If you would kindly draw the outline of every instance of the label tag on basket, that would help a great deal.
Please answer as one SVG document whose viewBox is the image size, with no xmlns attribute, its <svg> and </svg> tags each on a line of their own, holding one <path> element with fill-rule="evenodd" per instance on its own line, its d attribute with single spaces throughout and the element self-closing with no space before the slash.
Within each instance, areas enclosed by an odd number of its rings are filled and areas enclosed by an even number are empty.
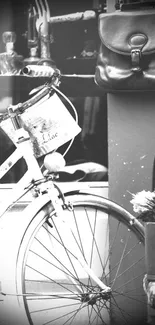
<svg viewBox="0 0 155 325">
<path fill-rule="evenodd" d="M 44 100 L 40 100 L 37 104 L 34 105 L 24 112 L 21 117 L 25 130 L 29 132 L 32 142 L 35 156 L 40 156 L 48 153 L 56 149 L 70 140 L 76 136 L 81 130 L 81 129 L 56 93 L 55 93 L 49 98 Z"/>
</svg>

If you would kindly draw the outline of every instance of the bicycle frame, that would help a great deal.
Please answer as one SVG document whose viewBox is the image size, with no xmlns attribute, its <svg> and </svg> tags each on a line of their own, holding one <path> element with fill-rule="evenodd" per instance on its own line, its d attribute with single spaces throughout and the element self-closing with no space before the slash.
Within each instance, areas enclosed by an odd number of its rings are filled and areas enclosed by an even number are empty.
<svg viewBox="0 0 155 325">
<path fill-rule="evenodd" d="M 0 168 L 0 175 L 5 175 L 8 170 L 12 167 L 19 158 L 24 157 L 27 165 L 28 170 L 18 183 L 14 186 L 13 190 L 13 194 L 9 200 L 7 199 L 1 204 L 0 209 L 0 217 L 4 216 L 5 213 L 10 207 L 30 190 L 29 185 L 44 178 L 39 165 L 34 155 L 29 135 L 27 131 L 20 127 L 16 121 L 16 116 L 14 116 L 13 124 L 15 129 L 15 132 L 17 136 L 17 143 L 16 141 L 17 148 L 15 152 L 4 162 Z M 46 186 L 45 182 L 44 184 L 39 184 L 42 193 L 42 195 L 46 188 L 48 195 L 48 200 L 51 200 L 53 207 L 55 210 L 57 215 L 63 223 L 66 232 L 72 232 L 71 228 L 67 224 L 66 220 L 64 220 L 63 215 L 63 209 L 61 204 L 54 186 L 53 182 L 50 182 L 50 186 Z M 87 264 L 81 256 L 76 256 L 77 260 L 86 272 L 100 287 L 104 292 L 109 292 L 112 290 L 102 282 L 95 274 Z"/>
<path fill-rule="evenodd" d="M 24 175 L 14 187 L 12 191 L 12 194 L 9 200 L 8 199 L 2 203 L 1 202 L 0 209 L 0 217 L 21 197 L 29 190 L 28 185 L 33 181 L 44 178 L 43 177 L 43 175 L 41 171 L 38 163 L 35 157 L 34 156 L 33 151 L 31 147 L 30 139 L 27 132 L 23 129 L 22 128 L 15 131 L 18 135 L 17 136 L 17 148 L 10 156 L 0 167 L 0 178 L 2 178 L 18 160 L 23 156 L 25 160 L 27 165 L 27 170 L 25 174 Z"/>
</svg>

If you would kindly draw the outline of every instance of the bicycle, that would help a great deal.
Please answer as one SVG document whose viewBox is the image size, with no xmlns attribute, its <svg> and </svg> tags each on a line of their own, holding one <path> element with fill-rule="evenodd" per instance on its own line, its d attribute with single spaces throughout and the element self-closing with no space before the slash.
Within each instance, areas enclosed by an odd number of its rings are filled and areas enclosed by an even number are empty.
<svg viewBox="0 0 155 325">
<path fill-rule="evenodd" d="M 0 207 L 0 242 L 1 246 L 0 259 L 3 263 L 0 268 L 0 281 L 1 285 L 0 306 L 3 305 L 0 321 L 5 323 L 3 318 L 7 317 L 7 324 L 34 325 L 52 324 L 56 325 L 73 324 L 91 324 L 95 325 L 104 324 L 142 324 L 146 315 L 147 304 L 142 285 L 145 272 L 144 243 L 144 228 L 138 220 L 122 207 L 110 200 L 78 189 L 70 192 L 62 193 L 54 179 L 54 172 L 46 173 L 42 172 L 32 148 L 31 134 L 24 130 L 20 118 L 25 111 L 32 110 L 35 105 L 52 97 L 53 93 L 62 94 L 58 88 L 58 75 L 27 101 L 8 108 L 8 112 L 2 116 L 3 121 L 12 120 L 17 139 L 17 149 L 0 168 L 1 178 L 22 155 L 28 165 L 28 171 L 14 188 L 12 193 Z M 32 192 L 32 202 L 26 204 L 21 211 L 17 213 L 11 218 L 6 212 L 21 200 L 20 199 Z M 10 255 L 10 246 L 8 242 L 14 245 Z M 12 231 L 17 228 L 17 235 Z M 9 254 L 9 258 L 5 257 Z"/>
</svg>

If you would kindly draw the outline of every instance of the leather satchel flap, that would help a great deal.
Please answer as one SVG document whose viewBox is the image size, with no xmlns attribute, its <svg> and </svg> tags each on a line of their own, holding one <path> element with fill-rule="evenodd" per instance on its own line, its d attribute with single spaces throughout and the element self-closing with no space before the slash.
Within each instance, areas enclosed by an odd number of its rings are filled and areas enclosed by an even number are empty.
<svg viewBox="0 0 155 325">
<path fill-rule="evenodd" d="M 118 11 L 111 13 L 101 14 L 99 17 L 99 32 L 100 38 L 103 44 L 108 48 L 113 51 L 117 53 L 126 55 L 130 55 L 132 49 L 137 49 L 141 50 L 143 54 L 148 54 L 155 53 L 155 10 L 144 10 L 142 11 L 122 12 Z"/>
</svg>

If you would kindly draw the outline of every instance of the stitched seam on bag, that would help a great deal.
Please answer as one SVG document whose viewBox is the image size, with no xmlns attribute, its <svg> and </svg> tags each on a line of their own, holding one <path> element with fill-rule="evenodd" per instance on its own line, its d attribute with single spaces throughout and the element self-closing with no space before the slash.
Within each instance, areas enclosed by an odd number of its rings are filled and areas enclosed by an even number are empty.
<svg viewBox="0 0 155 325">
<path fill-rule="evenodd" d="M 101 35 L 100 22 L 102 18 L 101 14 L 104 17 L 109 16 L 111 15 L 112 17 L 113 13 L 109 13 L 109 14 L 102 14 L 101 13 L 98 23 L 98 30 L 101 42 L 110 50 L 116 53 L 128 56 L 132 55 L 131 54 L 131 52 L 127 52 L 122 50 L 118 50 L 113 47 L 110 46 L 104 39 Z M 154 49 L 150 50 L 145 50 L 143 51 L 142 49 L 142 55 L 154 54 L 155 52 L 155 46 Z M 152 10 L 148 10 L 148 13 L 152 14 Z M 142 10 L 141 14 L 144 14 L 145 17 L 145 14 Z M 138 13 L 135 13 L 135 17 L 136 15 Z M 147 39 L 149 40 L 148 36 Z M 119 12 L 118 15 L 119 17 Z M 116 14 L 117 16 L 117 13 Z"/>
<path fill-rule="evenodd" d="M 148 17 L 150 15 L 152 15 L 154 9 L 145 9 L 145 11 L 141 9 L 142 10 L 134 11 L 135 10 L 123 11 L 117 10 L 114 12 L 105 13 L 101 13 L 99 16 L 99 20 L 103 20 L 101 19 L 105 17 L 118 16 L 118 17 L 122 16 L 127 17 L 131 15 L 132 12 L 132 15 L 136 17 L 141 16 L 146 16 L 147 13 Z"/>
</svg>

